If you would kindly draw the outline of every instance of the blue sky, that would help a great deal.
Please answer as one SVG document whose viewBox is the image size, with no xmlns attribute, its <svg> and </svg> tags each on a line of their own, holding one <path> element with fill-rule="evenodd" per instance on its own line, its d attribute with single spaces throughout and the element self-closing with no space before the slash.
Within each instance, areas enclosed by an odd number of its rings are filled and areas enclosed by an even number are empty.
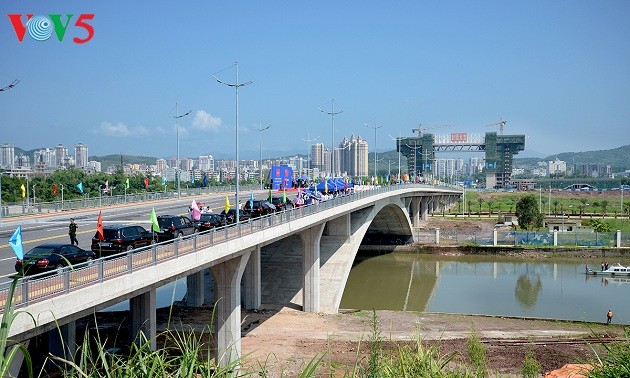
<svg viewBox="0 0 630 378">
<path fill-rule="evenodd" d="M 239 61 L 239 82 L 254 82 L 239 90 L 239 133 L 241 157 L 259 153 L 259 125 L 272 125 L 264 134 L 263 157 L 281 150 L 307 154 L 307 139 L 317 137 L 329 147 L 332 137 L 331 118 L 317 109 L 331 110 L 331 98 L 343 113 L 335 117 L 335 144 L 344 136 L 360 135 L 374 147 L 374 131 L 364 124 L 378 125 L 378 151 L 395 148 L 388 135 L 410 136 L 419 123 L 435 133 L 498 131 L 485 126 L 506 119 L 505 134 L 526 134 L 526 155 L 543 156 L 569 151 L 583 151 L 614 148 L 630 143 L 630 10 L 629 1 L 347 1 L 279 1 L 257 2 L 233 1 L 121 1 L 3 0 L 0 4 L 0 87 L 18 78 L 21 82 L 11 90 L 0 92 L 0 142 L 28 149 L 63 144 L 70 148 L 80 142 L 87 144 L 91 155 L 123 154 L 168 157 L 176 156 L 175 103 L 179 103 L 179 113 L 193 112 L 180 120 L 180 155 L 194 157 L 203 154 L 234 158 L 235 144 L 235 91 L 214 81 L 213 73 L 226 82 L 235 82 L 234 62 Z M 62 43 L 54 36 L 40 43 L 27 34 L 20 43 L 7 14 L 74 14 Z M 81 13 L 93 13 L 94 38 L 84 44 L 75 44 L 71 39 L 88 35 L 74 24 Z"/>
</svg>

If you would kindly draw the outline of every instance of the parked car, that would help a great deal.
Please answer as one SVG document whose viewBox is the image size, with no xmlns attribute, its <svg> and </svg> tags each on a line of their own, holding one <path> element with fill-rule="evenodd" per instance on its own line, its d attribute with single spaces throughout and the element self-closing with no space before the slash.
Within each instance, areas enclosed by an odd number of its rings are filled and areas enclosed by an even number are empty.
<svg viewBox="0 0 630 378">
<path fill-rule="evenodd" d="M 43 244 L 35 247 L 24 254 L 24 260 L 16 260 L 15 269 L 19 274 L 28 275 L 59 270 L 68 265 L 75 265 L 93 260 L 97 257 L 94 252 L 81 249 L 77 246 L 70 244 Z"/>
<path fill-rule="evenodd" d="M 193 234 L 195 231 L 195 227 L 192 221 L 187 216 L 173 215 L 161 215 L 156 217 L 160 230 L 157 234 L 158 241 L 170 240 Z"/>
<path fill-rule="evenodd" d="M 273 212 L 269 206 L 264 203 L 271 204 L 267 201 L 261 200 L 256 200 L 250 201 L 248 200 L 243 207 L 243 211 L 248 212 L 252 218 L 258 217 L 269 214 L 269 213 Z"/>
<path fill-rule="evenodd" d="M 225 216 L 221 214 L 207 213 L 202 213 L 199 220 L 194 222 L 196 231 L 201 232 L 214 228 L 225 226 L 227 223 Z"/>
<path fill-rule="evenodd" d="M 104 240 L 98 240 L 98 234 L 93 235 L 91 249 L 98 257 L 102 257 L 118 253 L 153 244 L 157 241 L 157 237 L 152 231 L 147 231 L 144 227 L 137 225 L 105 225 L 103 229 Z"/>
<path fill-rule="evenodd" d="M 290 199 L 287 198 L 286 202 L 283 202 L 283 197 L 272 197 L 272 199 L 271 203 L 276 207 L 276 211 L 280 211 L 287 210 L 293 208 L 293 204 Z"/>
<path fill-rule="evenodd" d="M 230 209 L 226 215 L 225 210 L 221 211 L 221 215 L 224 215 L 226 219 L 226 223 L 229 224 L 235 223 L 236 211 L 236 209 Z M 245 211 L 241 209 L 240 211 L 239 209 L 239 222 L 248 221 L 251 217 L 250 213 Z"/>
</svg>

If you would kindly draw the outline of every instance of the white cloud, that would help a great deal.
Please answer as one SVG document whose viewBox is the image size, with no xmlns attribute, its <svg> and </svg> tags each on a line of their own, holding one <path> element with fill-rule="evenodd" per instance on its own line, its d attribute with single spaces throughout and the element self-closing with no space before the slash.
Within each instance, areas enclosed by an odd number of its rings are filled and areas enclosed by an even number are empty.
<svg viewBox="0 0 630 378">
<path fill-rule="evenodd" d="M 195 114 L 195 116 L 192 122 L 192 126 L 197 129 L 205 131 L 217 131 L 223 124 L 221 118 L 215 117 L 203 110 L 198 110 Z"/>
<path fill-rule="evenodd" d="M 100 126 L 94 130 L 96 133 L 105 135 L 109 136 L 122 137 L 139 136 L 143 136 L 148 135 L 148 129 L 142 126 L 129 128 L 126 124 L 120 123 L 102 122 Z"/>
</svg>

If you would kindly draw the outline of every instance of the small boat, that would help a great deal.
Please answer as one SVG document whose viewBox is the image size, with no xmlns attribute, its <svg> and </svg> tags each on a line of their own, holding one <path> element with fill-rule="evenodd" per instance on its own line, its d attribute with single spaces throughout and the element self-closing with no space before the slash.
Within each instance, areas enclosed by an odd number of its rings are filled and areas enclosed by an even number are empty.
<svg viewBox="0 0 630 378">
<path fill-rule="evenodd" d="M 630 276 L 630 267 L 623 266 L 618 263 L 610 266 L 605 270 L 598 270 L 594 269 L 586 268 L 586 274 L 589 275 L 615 276 Z"/>
</svg>

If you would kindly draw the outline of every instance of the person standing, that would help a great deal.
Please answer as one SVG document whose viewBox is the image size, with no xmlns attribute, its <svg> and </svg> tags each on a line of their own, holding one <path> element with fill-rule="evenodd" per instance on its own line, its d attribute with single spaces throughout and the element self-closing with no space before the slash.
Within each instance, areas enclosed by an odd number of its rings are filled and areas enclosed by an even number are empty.
<svg viewBox="0 0 630 378">
<path fill-rule="evenodd" d="M 611 324 L 611 322 L 613 317 L 613 313 L 611 309 L 609 309 L 607 313 L 607 324 Z"/>
<path fill-rule="evenodd" d="M 69 235 L 71 243 L 72 244 L 74 245 L 75 243 L 78 247 L 79 244 L 77 239 L 76 238 L 77 225 L 74 220 L 74 218 L 71 218 L 71 221 L 69 225 Z"/>
</svg>

